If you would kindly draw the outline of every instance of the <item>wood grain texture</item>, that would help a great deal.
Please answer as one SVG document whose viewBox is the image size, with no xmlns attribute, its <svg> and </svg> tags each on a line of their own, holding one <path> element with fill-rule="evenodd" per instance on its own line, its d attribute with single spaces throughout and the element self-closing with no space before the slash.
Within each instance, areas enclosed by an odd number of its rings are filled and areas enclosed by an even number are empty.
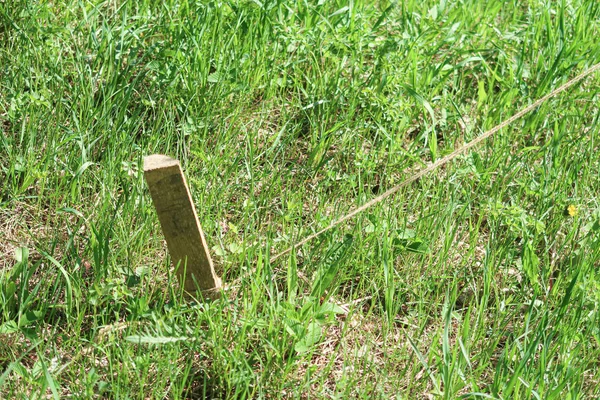
<svg viewBox="0 0 600 400">
<path fill-rule="evenodd" d="M 204 235 L 182 170 L 179 161 L 164 155 L 152 155 L 144 158 L 144 175 L 149 188 L 153 203 L 156 209 L 162 230 L 167 242 L 168 250 L 173 263 L 177 267 L 177 273 L 179 280 L 185 291 L 190 294 L 195 293 L 198 288 L 203 291 L 205 296 L 214 297 L 221 286 L 221 280 L 215 273 Z"/>
</svg>

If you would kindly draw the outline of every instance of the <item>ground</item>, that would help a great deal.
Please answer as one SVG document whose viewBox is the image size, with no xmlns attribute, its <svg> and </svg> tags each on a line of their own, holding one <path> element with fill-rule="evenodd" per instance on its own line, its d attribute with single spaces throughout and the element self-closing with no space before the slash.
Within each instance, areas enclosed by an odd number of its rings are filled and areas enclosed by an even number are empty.
<svg viewBox="0 0 600 400">
<path fill-rule="evenodd" d="M 0 393 L 2 398 L 412 398 L 579 399 L 600 397 L 600 236 L 599 73 L 548 101 L 479 146 L 430 173 L 379 204 L 272 262 L 272 257 L 465 144 L 599 61 L 600 6 L 595 0 L 543 1 L 281 1 L 104 0 L 55 2 L 14 0 L 0 3 L 0 302 Z M 143 175 L 143 156 L 164 153 L 181 160 L 216 267 L 226 286 L 217 301 L 186 301 L 181 295 Z"/>
</svg>

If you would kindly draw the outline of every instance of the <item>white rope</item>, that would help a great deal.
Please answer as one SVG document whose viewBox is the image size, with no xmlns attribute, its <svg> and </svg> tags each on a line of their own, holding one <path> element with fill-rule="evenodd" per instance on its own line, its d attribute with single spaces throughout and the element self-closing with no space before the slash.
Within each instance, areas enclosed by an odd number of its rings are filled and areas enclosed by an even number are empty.
<svg viewBox="0 0 600 400">
<path fill-rule="evenodd" d="M 419 179 L 431 171 L 447 163 L 488 138 L 533 110 L 549 99 L 568 89 L 594 72 L 600 69 L 600 62 L 567 82 L 563 85 L 544 96 L 506 120 L 497 125 L 472 141 L 465 144 L 451 153 L 433 163 L 415 174 L 401 183 L 389 189 L 385 192 L 362 205 L 336 220 L 326 227 L 312 234 L 280 253 L 274 256 L 269 260 L 272 262 L 296 249 L 304 244 L 330 230 L 353 217 L 394 194 L 402 188 Z"/>
</svg>

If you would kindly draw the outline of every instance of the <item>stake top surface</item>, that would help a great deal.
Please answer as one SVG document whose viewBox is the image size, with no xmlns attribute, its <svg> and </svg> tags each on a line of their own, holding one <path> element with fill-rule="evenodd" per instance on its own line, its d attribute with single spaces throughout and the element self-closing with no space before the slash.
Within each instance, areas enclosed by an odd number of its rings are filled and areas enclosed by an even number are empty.
<svg viewBox="0 0 600 400">
<path fill-rule="evenodd" d="M 156 155 L 151 155 L 144 158 L 144 171 L 148 171 L 161 168 L 170 167 L 174 166 L 179 165 L 179 161 L 166 155 L 158 154 L 154 154 Z"/>
</svg>

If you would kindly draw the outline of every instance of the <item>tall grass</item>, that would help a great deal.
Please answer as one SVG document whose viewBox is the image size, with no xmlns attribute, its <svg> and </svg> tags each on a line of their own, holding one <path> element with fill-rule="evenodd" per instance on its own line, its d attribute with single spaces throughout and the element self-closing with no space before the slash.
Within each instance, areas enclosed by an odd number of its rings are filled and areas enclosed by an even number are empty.
<svg viewBox="0 0 600 400">
<path fill-rule="evenodd" d="M 357 1 L 136 1 L 106 0 L 54 2 L 15 0 L 0 3 L 0 388 L 3 398 L 77 397 L 136 398 L 510 398 L 579 399 L 599 397 L 600 318 L 599 236 L 598 75 L 548 102 L 477 149 L 410 186 L 382 204 L 271 264 L 270 257 L 406 178 L 402 172 L 435 161 L 599 61 L 600 5 L 595 1 Z M 181 298 L 142 174 L 142 157 L 161 152 L 182 160 L 216 266 L 228 287 L 218 302 L 186 302 Z"/>
</svg>

